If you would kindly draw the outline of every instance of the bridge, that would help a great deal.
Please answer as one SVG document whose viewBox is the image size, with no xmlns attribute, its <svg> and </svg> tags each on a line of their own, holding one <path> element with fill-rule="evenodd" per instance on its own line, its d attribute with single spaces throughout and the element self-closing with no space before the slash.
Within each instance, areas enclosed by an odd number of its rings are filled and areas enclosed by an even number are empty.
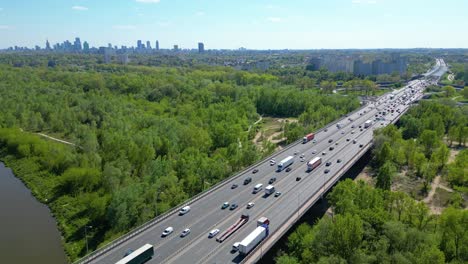
<svg viewBox="0 0 468 264">
<path fill-rule="evenodd" d="M 102 248 L 84 257 L 75 263 L 115 263 L 123 258 L 124 254 L 130 249 L 134 250 L 148 243 L 154 246 L 154 256 L 146 263 L 256 263 L 316 201 L 339 180 L 342 175 L 363 155 L 372 147 L 373 130 L 396 122 L 409 108 L 412 102 L 420 99 L 424 88 L 438 79 L 434 75 L 442 76 L 445 65 L 442 60 L 438 60 L 435 68 L 429 72 L 424 79 L 411 81 L 408 85 L 393 94 L 393 99 L 387 94 L 315 132 L 315 140 L 303 144 L 300 139 L 278 152 L 234 175 L 176 208 L 148 222 Z M 269 235 L 258 246 L 245 256 L 231 250 L 233 243 L 241 241 L 256 228 L 256 220 L 264 216 L 270 220 Z M 221 243 L 208 236 L 209 231 L 217 228 L 221 231 L 218 237 L 240 218 L 245 213 L 249 214 L 250 220 Z M 263 191 L 255 194 L 252 191 L 254 186 L 260 182 L 265 187 L 273 176 L 276 180 L 273 184 L 282 195 L 265 196 Z M 276 166 L 269 162 L 273 158 L 277 162 L 289 156 L 294 156 L 294 163 L 290 166 L 291 170 L 276 171 Z M 322 164 L 310 172 L 307 171 L 307 162 L 315 157 L 322 157 Z M 239 204 L 237 209 L 220 209 L 224 202 Z M 169 226 L 174 228 L 174 233 L 164 237 L 160 234 Z M 192 208 L 187 214 L 178 215 L 180 208 L 187 205 Z M 184 237 L 179 236 L 186 227 L 192 232 Z M 372 126 L 365 128 L 364 123 L 368 120 L 372 120 Z M 256 204 L 250 209 L 245 208 L 250 201 Z M 253 178 L 251 182 L 245 185 L 244 180 L 249 177 Z M 233 183 L 239 186 L 233 189 Z M 341 128 L 336 127 L 339 122 Z"/>
</svg>

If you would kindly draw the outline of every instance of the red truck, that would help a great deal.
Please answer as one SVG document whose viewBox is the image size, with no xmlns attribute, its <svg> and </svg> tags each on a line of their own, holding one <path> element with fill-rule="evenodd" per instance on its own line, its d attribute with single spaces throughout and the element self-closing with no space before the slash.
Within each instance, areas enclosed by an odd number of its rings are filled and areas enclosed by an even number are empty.
<svg viewBox="0 0 468 264">
<path fill-rule="evenodd" d="M 240 219 L 239 219 L 232 225 L 220 236 L 215 240 L 220 243 L 221 243 L 235 232 L 240 229 L 243 225 L 247 223 L 249 219 L 249 215 L 245 214 L 242 214 Z"/>
<path fill-rule="evenodd" d="M 310 133 L 303 137 L 303 144 L 304 144 L 314 139 L 314 135 L 315 137 L 314 133 Z"/>
</svg>

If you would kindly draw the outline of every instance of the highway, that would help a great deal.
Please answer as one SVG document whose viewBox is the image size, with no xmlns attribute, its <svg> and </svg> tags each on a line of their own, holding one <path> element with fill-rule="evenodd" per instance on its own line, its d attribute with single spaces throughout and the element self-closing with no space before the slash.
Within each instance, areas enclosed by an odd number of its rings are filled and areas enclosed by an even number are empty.
<svg viewBox="0 0 468 264">
<path fill-rule="evenodd" d="M 191 211 L 184 215 L 179 215 L 176 210 L 158 220 L 155 224 L 144 231 L 107 250 L 90 260 L 85 259 L 77 263 L 117 263 L 129 249 L 135 250 L 147 243 L 154 245 L 155 255 L 146 263 L 240 263 L 244 258 L 236 252 L 231 252 L 232 244 L 241 240 L 256 228 L 256 219 L 265 216 L 270 219 L 270 234 L 279 229 L 284 221 L 296 216 L 297 209 L 314 194 L 347 163 L 371 143 L 374 129 L 382 127 L 395 121 L 398 115 L 397 108 L 402 114 L 410 106 L 410 102 L 419 99 L 422 95 L 422 90 L 429 82 L 416 80 L 411 82 L 413 94 L 408 86 L 394 93 L 395 98 L 391 101 L 389 93 L 381 97 L 377 101 L 366 105 L 324 129 L 317 132 L 315 136 L 316 143 L 310 142 L 304 144 L 297 142 L 272 156 L 278 162 L 288 156 L 295 156 L 294 163 L 290 166 L 292 170 L 276 172 L 277 165 L 272 165 L 267 158 L 254 167 L 259 171 L 254 174 L 251 169 L 241 172 L 196 200 L 187 204 L 191 206 Z M 208 237 L 209 231 L 216 228 L 220 229 L 218 236 L 239 218 L 242 213 L 249 213 L 250 221 L 222 243 Z M 262 183 L 264 189 L 272 176 L 278 179 L 273 184 L 282 194 L 278 197 L 271 195 L 265 198 L 263 190 L 256 194 L 251 193 L 256 183 Z M 307 172 L 307 161 L 318 156 L 322 157 L 322 164 L 311 172 Z M 224 202 L 236 203 L 240 206 L 233 210 L 220 208 Z M 174 227 L 174 232 L 166 237 L 161 236 L 162 231 L 169 226 Z M 179 234 L 186 228 L 190 228 L 191 233 L 182 239 Z M 373 120 L 372 126 L 366 129 L 363 124 L 367 120 Z M 242 184 L 247 177 L 251 177 L 253 181 L 246 185 Z M 248 202 L 254 202 L 255 206 L 250 209 L 245 209 Z M 343 125 L 340 129 L 334 125 L 338 122 Z M 443 63 L 438 61 L 436 67 L 441 68 Z M 233 183 L 239 186 L 234 189 L 230 189 Z M 389 110 L 395 104 L 393 115 Z M 384 120 L 375 121 L 376 115 Z M 387 111 L 386 116 L 378 113 L 383 111 Z M 331 166 L 325 166 L 327 161 L 331 162 Z M 299 158 L 304 153 L 304 162 Z M 300 181 L 295 181 L 298 176 L 302 177 Z M 329 169 L 330 173 L 324 173 L 325 169 Z"/>
</svg>

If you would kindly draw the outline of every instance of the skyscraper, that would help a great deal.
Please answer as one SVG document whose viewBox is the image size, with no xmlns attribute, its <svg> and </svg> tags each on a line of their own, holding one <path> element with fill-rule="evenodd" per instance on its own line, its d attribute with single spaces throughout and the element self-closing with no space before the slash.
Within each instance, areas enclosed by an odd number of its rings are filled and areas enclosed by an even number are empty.
<svg viewBox="0 0 468 264">
<path fill-rule="evenodd" d="M 84 41 L 83 46 L 83 51 L 86 53 L 90 52 L 89 51 L 89 43 L 86 41 Z"/>
<path fill-rule="evenodd" d="M 142 42 L 143 41 L 139 40 L 137 42 L 137 49 L 142 49 L 142 45 L 143 47 L 142 43 Z"/>
<path fill-rule="evenodd" d="M 173 48 L 174 51 L 178 51 L 179 49 L 178 45 L 174 45 Z"/>
<path fill-rule="evenodd" d="M 74 43 L 74 50 L 77 51 L 81 51 L 82 49 L 82 47 L 81 42 L 79 37 L 76 37 Z"/>
<path fill-rule="evenodd" d="M 46 50 L 51 50 L 50 44 L 48 40 L 46 40 Z"/>
<path fill-rule="evenodd" d="M 150 41 L 147 41 L 146 44 L 146 48 L 150 50 L 151 48 L 151 46 Z"/>
<path fill-rule="evenodd" d="M 204 51 L 204 44 L 201 42 L 199 42 L 198 45 L 198 49 L 199 53 L 205 52 Z"/>
<path fill-rule="evenodd" d="M 158 50 L 159 50 L 159 41 L 157 40 L 156 42 L 155 49 Z"/>
</svg>

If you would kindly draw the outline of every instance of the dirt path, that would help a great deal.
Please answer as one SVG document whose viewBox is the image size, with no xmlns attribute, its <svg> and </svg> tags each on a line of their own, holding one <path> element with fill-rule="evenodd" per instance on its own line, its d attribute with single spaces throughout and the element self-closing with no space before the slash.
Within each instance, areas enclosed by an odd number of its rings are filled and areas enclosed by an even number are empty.
<svg viewBox="0 0 468 264">
<path fill-rule="evenodd" d="M 280 139 L 272 139 L 275 137 L 282 134 L 283 133 L 281 130 L 280 132 L 276 132 L 269 136 L 267 140 L 275 144 L 279 143 L 280 142 L 285 140 L 286 138 L 284 137 Z"/>
<path fill-rule="evenodd" d="M 436 176 L 432 183 L 431 184 L 431 189 L 427 197 L 423 199 L 423 203 L 424 202 L 428 204 L 431 203 L 437 189 L 438 188 L 444 189 L 445 190 L 449 192 L 453 192 L 454 190 L 441 184 L 440 185 L 441 176 Z"/>
<path fill-rule="evenodd" d="M 36 133 L 39 135 L 45 137 L 54 141 L 69 145 L 74 146 L 76 146 L 76 144 L 63 140 L 52 137 L 42 133 Z"/>
<path fill-rule="evenodd" d="M 258 120 L 251 125 L 249 127 L 247 132 L 250 132 L 251 128 L 255 125 L 262 121 L 263 119 L 263 118 L 261 115 Z"/>
</svg>

